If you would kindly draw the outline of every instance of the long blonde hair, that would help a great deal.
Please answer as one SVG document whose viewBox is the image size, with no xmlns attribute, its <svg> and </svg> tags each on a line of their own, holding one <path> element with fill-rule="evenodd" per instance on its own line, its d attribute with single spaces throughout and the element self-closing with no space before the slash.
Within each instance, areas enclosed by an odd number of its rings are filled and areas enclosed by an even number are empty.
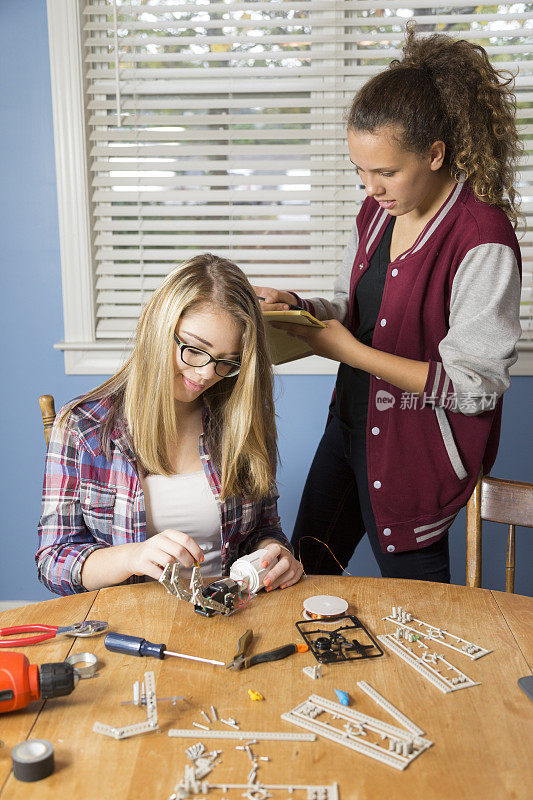
<svg viewBox="0 0 533 800">
<path fill-rule="evenodd" d="M 223 379 L 205 391 L 203 396 L 210 412 L 206 434 L 211 455 L 219 472 L 221 484 L 221 499 L 240 494 L 258 500 L 268 493 L 274 483 L 277 452 L 272 370 L 262 314 L 255 294 L 243 271 L 232 262 L 211 254 L 204 254 L 192 258 L 172 271 L 150 298 L 139 319 L 133 352 L 120 370 L 109 379 L 68 406 L 61 415 L 60 424 L 66 420 L 71 410 L 81 403 L 106 398 L 111 401 L 110 413 L 102 425 L 101 439 L 104 452 L 110 457 L 110 437 L 117 421 L 122 417 L 127 420 L 137 461 L 147 473 L 172 475 L 171 453 L 180 435 L 173 394 L 175 348 L 174 333 L 181 316 L 207 304 L 219 306 L 236 320 L 242 330 L 241 349 L 241 369 L 237 376 Z"/>
</svg>

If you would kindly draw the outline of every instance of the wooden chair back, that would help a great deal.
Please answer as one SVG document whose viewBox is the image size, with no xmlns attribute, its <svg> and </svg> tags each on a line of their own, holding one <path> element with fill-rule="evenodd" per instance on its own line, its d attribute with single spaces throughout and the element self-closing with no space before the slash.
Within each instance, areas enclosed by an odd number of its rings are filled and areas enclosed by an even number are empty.
<svg viewBox="0 0 533 800">
<path fill-rule="evenodd" d="M 48 447 L 50 435 L 56 414 L 53 395 L 43 395 L 39 397 L 39 403 L 41 410 L 44 429 L 44 433 L 46 445 Z"/>
<path fill-rule="evenodd" d="M 467 554 L 466 587 L 481 587 L 482 539 L 482 520 L 492 521 L 508 525 L 505 592 L 514 592 L 515 562 L 515 525 L 533 527 L 533 484 L 529 483 L 480 476 L 473 493 L 467 505 Z"/>
</svg>

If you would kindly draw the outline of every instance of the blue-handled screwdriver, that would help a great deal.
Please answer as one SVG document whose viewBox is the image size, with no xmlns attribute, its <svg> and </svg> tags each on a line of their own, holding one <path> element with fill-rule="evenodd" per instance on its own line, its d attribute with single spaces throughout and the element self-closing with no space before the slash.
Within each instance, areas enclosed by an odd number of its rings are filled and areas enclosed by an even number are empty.
<svg viewBox="0 0 533 800">
<path fill-rule="evenodd" d="M 139 657 L 152 657 L 163 659 L 167 656 L 171 656 L 213 664 L 224 666 L 224 662 L 194 656 L 170 651 L 166 650 L 166 644 L 157 644 L 149 641 L 143 638 L 122 634 L 112 632 L 107 634 L 104 640 L 105 648 L 111 651 Z"/>
</svg>

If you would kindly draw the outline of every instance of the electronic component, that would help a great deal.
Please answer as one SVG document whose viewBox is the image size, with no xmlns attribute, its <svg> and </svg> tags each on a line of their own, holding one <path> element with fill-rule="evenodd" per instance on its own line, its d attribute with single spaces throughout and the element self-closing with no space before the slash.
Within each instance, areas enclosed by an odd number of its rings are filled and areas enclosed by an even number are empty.
<svg viewBox="0 0 533 800">
<path fill-rule="evenodd" d="M 202 600 L 200 600 L 194 604 L 194 611 L 205 616 L 213 616 L 218 609 L 213 607 L 205 602 L 207 600 L 218 604 L 228 609 L 225 613 L 230 613 L 235 610 L 237 606 L 241 604 L 241 588 L 237 582 L 231 578 L 227 577 L 216 580 L 204 587 Z"/>
<path fill-rule="evenodd" d="M 236 611 L 239 606 L 244 605 L 247 600 L 243 602 L 241 594 L 241 589 L 238 582 L 229 577 L 221 578 L 205 586 L 200 571 L 200 564 L 195 560 L 190 580 L 190 591 L 184 587 L 179 574 L 179 563 L 167 564 L 159 580 L 168 592 L 193 605 L 195 612 L 205 616 L 212 616 L 216 613 L 228 615 Z M 248 592 L 248 600 L 251 593 Z"/>
<path fill-rule="evenodd" d="M 307 620 L 315 620 L 334 621 L 345 616 L 348 609 L 348 602 L 340 597 L 328 595 L 316 595 L 306 598 L 303 602 L 303 617 Z"/>
<path fill-rule="evenodd" d="M 345 661 L 378 657 L 383 655 L 383 650 L 358 618 L 352 615 L 348 615 L 337 620 L 338 625 L 334 630 L 318 627 L 322 622 L 304 620 L 296 622 L 296 627 L 307 644 L 318 662 L 330 664 Z"/>
</svg>

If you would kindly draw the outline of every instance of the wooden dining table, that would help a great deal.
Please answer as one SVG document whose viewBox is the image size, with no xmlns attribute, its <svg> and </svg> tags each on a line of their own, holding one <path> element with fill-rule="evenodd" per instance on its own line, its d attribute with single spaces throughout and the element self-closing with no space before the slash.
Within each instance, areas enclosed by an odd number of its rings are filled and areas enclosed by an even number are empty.
<svg viewBox="0 0 533 800">
<path fill-rule="evenodd" d="M 243 731 L 299 733 L 305 732 L 280 717 L 313 694 L 337 702 L 336 688 L 347 692 L 353 709 L 398 726 L 356 683 L 364 680 L 415 723 L 434 744 L 401 771 L 320 736 L 314 741 L 259 740 L 250 747 L 254 756 L 260 757 L 257 780 L 265 786 L 328 787 L 342 800 L 425 798 L 504 800 L 533 798 L 533 704 L 517 684 L 519 678 L 533 673 L 533 598 L 493 591 L 417 581 L 311 575 L 288 589 L 260 593 L 233 615 L 205 617 L 195 613 L 191 605 L 169 594 L 156 582 L 108 588 L 27 605 L 0 614 L 0 627 L 33 623 L 67 625 L 87 619 L 107 620 L 109 630 L 143 637 L 178 652 L 229 662 L 237 651 L 238 638 L 250 627 L 255 635 L 249 652 L 262 652 L 284 644 L 303 642 L 294 623 L 302 619 L 303 599 L 313 595 L 340 595 L 373 635 L 395 632 L 393 626 L 384 620 L 394 606 L 493 652 L 474 661 L 449 649 L 445 656 L 479 685 L 444 694 L 384 645 L 382 657 L 325 665 L 317 681 L 303 673 L 303 667 L 317 664 L 311 652 L 294 654 L 285 659 L 237 671 L 179 658 L 137 658 L 105 650 L 103 635 L 83 639 L 63 637 L 16 649 L 37 664 L 63 661 L 68 655 L 89 651 L 98 657 L 98 673 L 92 678 L 80 680 L 71 695 L 32 703 L 24 709 L 0 715 L 0 800 L 63 798 L 75 800 L 169 800 L 190 761 L 185 750 L 199 741 L 209 750 L 222 750 L 215 767 L 206 779 L 212 784 L 246 784 L 252 760 L 239 740 L 202 738 L 202 728 L 191 738 L 169 738 L 168 729 L 191 729 L 194 722 L 216 729 L 233 730 L 219 721 L 232 717 Z M 92 731 L 96 721 L 117 727 L 144 721 L 147 710 L 132 704 L 132 684 L 149 671 L 154 671 L 159 729 L 119 741 Z M 17 743 L 36 738 L 51 741 L 55 755 L 55 772 L 39 782 L 25 783 L 14 778 L 10 752 Z M 321 797 L 319 789 L 272 789 L 264 796 L 295 800 Z M 244 789 L 205 788 L 191 797 L 219 800 L 244 797 Z M 213 706 L 219 719 L 208 726 L 202 711 L 211 718 Z M 249 689 L 260 693 L 264 700 L 251 700 Z"/>
</svg>

